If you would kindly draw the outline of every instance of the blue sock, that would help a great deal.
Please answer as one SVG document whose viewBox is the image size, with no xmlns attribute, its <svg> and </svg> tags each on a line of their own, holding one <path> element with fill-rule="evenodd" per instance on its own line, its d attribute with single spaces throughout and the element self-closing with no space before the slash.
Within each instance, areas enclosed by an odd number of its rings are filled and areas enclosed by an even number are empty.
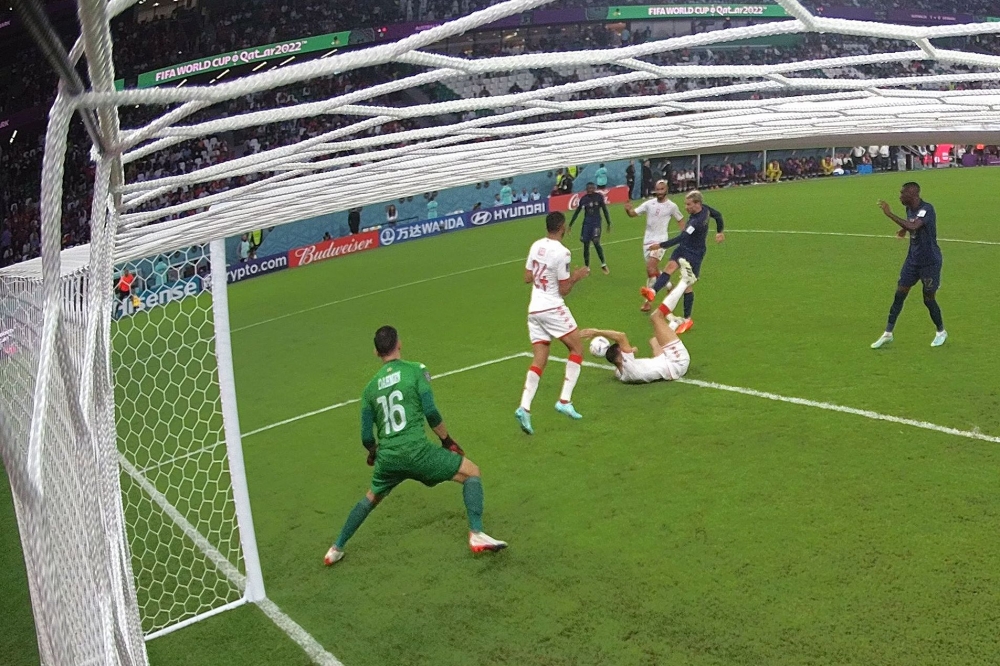
<svg viewBox="0 0 1000 666">
<path fill-rule="evenodd" d="M 693 307 L 694 297 L 694 292 L 687 292 L 683 296 L 684 319 L 690 319 Z"/>
<path fill-rule="evenodd" d="M 892 332 L 896 323 L 896 321 L 903 308 L 905 300 L 908 294 L 906 291 L 896 291 L 893 303 L 890 309 L 886 328 L 886 332 Z"/>
<path fill-rule="evenodd" d="M 653 286 L 654 291 L 658 292 L 664 288 L 669 282 L 670 278 L 669 274 L 663 272 L 657 277 L 655 282 Z"/>
<path fill-rule="evenodd" d="M 928 309 L 931 318 L 936 327 L 936 331 L 940 332 L 944 330 L 943 321 L 941 311 L 939 306 L 934 298 L 929 299 L 925 298 L 924 301 L 925 305 Z"/>
</svg>

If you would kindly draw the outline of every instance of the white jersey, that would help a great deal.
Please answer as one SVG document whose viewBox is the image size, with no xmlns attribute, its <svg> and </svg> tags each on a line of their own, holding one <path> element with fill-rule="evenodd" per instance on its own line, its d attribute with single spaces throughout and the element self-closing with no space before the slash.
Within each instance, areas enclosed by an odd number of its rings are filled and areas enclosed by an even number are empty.
<svg viewBox="0 0 1000 666">
<path fill-rule="evenodd" d="M 647 383 L 680 379 L 687 372 L 690 362 L 690 355 L 681 341 L 677 340 L 665 347 L 660 355 L 652 358 L 635 358 L 634 352 L 621 354 L 622 368 L 615 371 L 616 377 L 624 383 Z"/>
<path fill-rule="evenodd" d="M 665 242 L 668 238 L 669 222 L 671 218 L 679 221 L 684 218 L 677 205 L 669 199 L 665 199 L 662 203 L 653 198 L 646 201 L 636 208 L 635 212 L 641 214 L 646 213 L 646 228 L 643 242 L 644 248 L 650 244 Z"/>
<path fill-rule="evenodd" d="M 559 281 L 569 279 L 570 269 L 571 253 L 561 242 L 548 238 L 542 238 L 531 245 L 525 268 L 533 273 L 533 285 L 531 298 L 528 310 L 530 314 L 557 308 L 565 304 L 559 289 Z"/>
</svg>

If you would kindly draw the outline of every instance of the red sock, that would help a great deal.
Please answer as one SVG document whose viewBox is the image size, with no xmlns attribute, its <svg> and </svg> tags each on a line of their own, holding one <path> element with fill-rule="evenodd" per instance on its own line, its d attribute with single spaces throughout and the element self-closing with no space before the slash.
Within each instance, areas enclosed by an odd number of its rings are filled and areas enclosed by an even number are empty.
<svg viewBox="0 0 1000 666">
<path fill-rule="evenodd" d="M 658 308 L 659 311 L 665 316 L 670 314 L 671 312 L 670 308 L 668 308 L 665 304 L 661 304 Z"/>
</svg>

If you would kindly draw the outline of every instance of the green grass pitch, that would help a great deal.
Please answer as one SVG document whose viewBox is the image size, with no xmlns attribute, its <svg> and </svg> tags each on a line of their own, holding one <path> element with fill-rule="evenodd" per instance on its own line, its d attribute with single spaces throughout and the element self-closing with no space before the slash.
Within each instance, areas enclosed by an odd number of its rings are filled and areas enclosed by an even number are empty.
<svg viewBox="0 0 1000 666">
<path fill-rule="evenodd" d="M 622 386 L 605 370 L 585 367 L 573 400 L 585 419 L 574 423 L 554 412 L 564 366 L 549 364 L 534 404 L 535 437 L 522 435 L 513 417 L 529 360 L 516 358 L 434 380 L 437 402 L 453 435 L 483 470 L 486 531 L 511 543 L 497 556 L 470 556 L 460 488 L 403 484 L 375 511 L 348 546 L 346 560 L 329 570 L 320 565 L 323 554 L 370 479 L 359 440 L 357 406 L 351 404 L 243 438 L 258 543 L 268 596 L 347 666 L 394 664 L 675 664 L 679 665 L 990 664 L 1000 652 L 1000 548 L 996 548 L 998 444 L 893 423 L 684 384 Z M 693 357 L 688 377 L 839 405 L 1000 436 L 1000 355 L 996 354 L 1000 191 L 995 170 L 977 169 L 846 178 L 708 192 L 705 199 L 727 216 L 727 241 L 710 245 L 696 299 L 693 329 L 683 338 Z M 243 433 L 356 397 L 378 366 L 370 348 L 373 330 L 388 322 L 400 329 L 405 355 L 439 374 L 528 350 L 522 261 L 545 227 L 537 218 L 395 246 L 237 284 L 230 289 L 236 380 Z M 883 328 L 906 246 L 875 205 L 880 197 L 897 204 L 898 186 L 913 176 L 938 212 L 944 269 L 939 300 L 951 338 L 942 349 L 930 349 L 933 327 L 917 291 L 907 301 L 892 345 L 878 352 L 867 348 Z M 309 664 L 307 656 L 256 608 L 243 606 L 147 644 L 153 665 Z M 638 343 L 652 334 L 636 292 L 645 281 L 640 251 L 641 223 L 615 209 L 613 233 L 605 238 L 611 276 L 594 273 L 567 300 L 581 326 L 619 327 Z M 8 487 L 0 483 L 0 615 L 0 664 L 38 663 L 26 584 Z M 575 229 L 565 239 L 578 265 L 582 256 Z"/>
</svg>

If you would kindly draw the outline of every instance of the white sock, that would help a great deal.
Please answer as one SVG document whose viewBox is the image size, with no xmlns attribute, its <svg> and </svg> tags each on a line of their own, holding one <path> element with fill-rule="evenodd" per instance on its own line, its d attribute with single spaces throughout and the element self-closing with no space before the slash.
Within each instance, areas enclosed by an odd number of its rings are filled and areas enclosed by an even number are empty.
<svg viewBox="0 0 1000 666">
<path fill-rule="evenodd" d="M 685 281 L 681 280 L 674 289 L 670 291 L 663 301 L 662 305 L 667 308 L 668 312 L 673 312 L 689 285 Z"/>
<path fill-rule="evenodd" d="M 651 289 L 652 289 L 655 283 L 657 278 L 655 277 L 649 277 L 647 280 L 647 287 Z"/>
<path fill-rule="evenodd" d="M 521 400 L 520 407 L 530 412 L 532 402 L 539 384 L 542 371 L 535 366 L 531 366 L 527 374 Z"/>
<path fill-rule="evenodd" d="M 670 321 L 668 325 L 671 330 L 676 331 L 676 330 L 682 322 L 684 320 L 677 318 L 675 318 Z"/>
<path fill-rule="evenodd" d="M 582 357 L 571 354 L 566 365 L 565 378 L 560 397 L 560 402 L 568 403 L 572 401 L 572 394 L 580 375 L 581 369 Z"/>
</svg>

